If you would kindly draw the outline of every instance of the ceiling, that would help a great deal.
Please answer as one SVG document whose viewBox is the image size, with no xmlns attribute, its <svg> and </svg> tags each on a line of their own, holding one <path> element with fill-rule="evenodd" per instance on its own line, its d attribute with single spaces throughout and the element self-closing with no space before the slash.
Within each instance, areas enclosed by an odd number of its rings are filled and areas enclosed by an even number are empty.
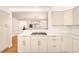
<svg viewBox="0 0 79 59">
<path fill-rule="evenodd" d="M 16 6 L 18 7 L 9 7 L 10 11 L 14 12 L 27 11 L 48 11 L 50 9 L 53 11 L 62 11 L 74 8 L 75 7 L 77 6 L 20 6 L 22 7 L 18 6 L 20 7 Z"/>
</svg>

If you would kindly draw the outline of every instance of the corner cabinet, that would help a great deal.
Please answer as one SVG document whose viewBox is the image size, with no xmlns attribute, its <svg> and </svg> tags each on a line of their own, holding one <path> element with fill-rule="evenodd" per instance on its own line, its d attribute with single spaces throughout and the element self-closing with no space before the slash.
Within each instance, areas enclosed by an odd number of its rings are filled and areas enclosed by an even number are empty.
<svg viewBox="0 0 79 59">
<path fill-rule="evenodd" d="M 63 36 L 62 39 L 61 44 L 61 48 L 63 53 L 68 53 L 72 52 L 72 38 L 67 36 Z"/>
</svg>

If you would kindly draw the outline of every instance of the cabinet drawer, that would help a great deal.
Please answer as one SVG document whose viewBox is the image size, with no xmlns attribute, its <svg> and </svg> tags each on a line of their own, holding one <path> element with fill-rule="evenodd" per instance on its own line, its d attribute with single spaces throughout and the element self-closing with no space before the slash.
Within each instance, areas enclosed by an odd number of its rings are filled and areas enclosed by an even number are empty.
<svg viewBox="0 0 79 59">
<path fill-rule="evenodd" d="M 54 44 L 50 45 L 48 45 L 48 52 L 60 52 L 60 45 Z"/>
<path fill-rule="evenodd" d="M 61 39 L 61 37 L 57 36 L 49 36 L 48 39 L 56 40 L 57 39 Z"/>
<path fill-rule="evenodd" d="M 57 44 L 61 42 L 61 37 L 48 37 L 48 44 L 50 41 L 50 44 Z"/>
<path fill-rule="evenodd" d="M 58 37 L 54 36 L 56 37 L 51 36 L 53 37 L 48 37 L 48 52 L 60 52 L 61 39 L 61 37 Z"/>
</svg>

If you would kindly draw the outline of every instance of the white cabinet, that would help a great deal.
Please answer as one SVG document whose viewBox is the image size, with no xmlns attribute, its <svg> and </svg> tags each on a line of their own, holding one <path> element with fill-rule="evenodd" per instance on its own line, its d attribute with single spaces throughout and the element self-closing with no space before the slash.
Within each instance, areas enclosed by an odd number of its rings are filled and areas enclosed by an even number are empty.
<svg viewBox="0 0 79 59">
<path fill-rule="evenodd" d="M 10 14 L 1 10 L 0 11 L 0 52 L 1 52 L 5 49 L 9 47 L 10 43 L 9 45 L 10 41 L 10 34 L 9 36 L 10 32 L 9 29 L 10 31 L 10 22 L 9 24 L 10 18 Z"/>
<path fill-rule="evenodd" d="M 38 52 L 39 50 L 40 41 L 38 40 L 41 39 L 37 36 L 31 36 L 31 52 Z"/>
<path fill-rule="evenodd" d="M 77 8 L 74 8 L 74 18 L 73 16 L 74 20 L 74 25 L 79 25 L 79 7 L 75 7 Z"/>
<path fill-rule="evenodd" d="M 18 37 L 18 46 L 17 51 L 21 53 L 24 52 L 30 52 L 31 48 L 30 50 L 30 37 L 24 36 L 20 36 L 22 37 Z"/>
<path fill-rule="evenodd" d="M 48 52 L 61 52 L 61 37 L 56 36 L 58 37 L 50 36 L 48 38 Z"/>
<path fill-rule="evenodd" d="M 69 53 L 67 52 L 72 52 L 72 38 L 67 36 L 68 37 L 63 36 L 65 37 L 62 37 L 61 48 L 62 48 L 62 52 Z"/>
<path fill-rule="evenodd" d="M 41 36 L 35 35 L 37 36 L 31 36 L 31 52 L 47 52 L 47 40 L 46 36 Z"/>
<path fill-rule="evenodd" d="M 31 52 L 36 53 L 40 52 L 38 53 L 43 52 L 47 52 L 50 53 L 48 52 L 55 53 L 61 52 L 64 53 L 68 53 L 75 52 L 79 52 L 79 39 L 73 38 L 72 38 L 69 36 L 51 36 L 37 35 L 33 35 L 31 36 L 19 36 L 18 39 L 18 49 L 17 47 L 19 53 L 20 52 Z"/>
<path fill-rule="evenodd" d="M 73 38 L 73 52 L 78 53 L 79 53 L 79 39 Z"/>
<path fill-rule="evenodd" d="M 73 25 L 73 9 L 69 9 L 71 10 L 65 10 L 64 13 L 64 25 Z"/>
<path fill-rule="evenodd" d="M 64 23 L 64 12 L 62 11 L 54 11 L 56 12 L 52 12 L 52 25 L 63 25 Z"/>
<path fill-rule="evenodd" d="M 39 52 L 47 52 L 47 40 L 48 40 L 46 36 L 42 36 L 40 39 L 40 43 L 39 41 L 40 45 L 40 49 Z"/>
</svg>

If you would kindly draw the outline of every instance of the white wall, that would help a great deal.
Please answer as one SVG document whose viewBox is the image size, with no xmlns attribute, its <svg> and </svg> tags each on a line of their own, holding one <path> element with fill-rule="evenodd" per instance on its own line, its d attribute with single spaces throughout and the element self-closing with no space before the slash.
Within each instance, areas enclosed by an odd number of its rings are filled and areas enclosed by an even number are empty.
<svg viewBox="0 0 79 59">
<path fill-rule="evenodd" d="M 22 31 L 24 25 L 26 25 L 27 28 L 27 22 L 25 21 L 21 21 L 16 18 L 13 17 L 12 20 L 12 36 L 15 36 L 21 33 L 22 33 L 23 29 Z"/>
<path fill-rule="evenodd" d="M 19 22 L 17 19 L 12 17 L 12 36 L 14 36 L 18 34 Z"/>
</svg>

